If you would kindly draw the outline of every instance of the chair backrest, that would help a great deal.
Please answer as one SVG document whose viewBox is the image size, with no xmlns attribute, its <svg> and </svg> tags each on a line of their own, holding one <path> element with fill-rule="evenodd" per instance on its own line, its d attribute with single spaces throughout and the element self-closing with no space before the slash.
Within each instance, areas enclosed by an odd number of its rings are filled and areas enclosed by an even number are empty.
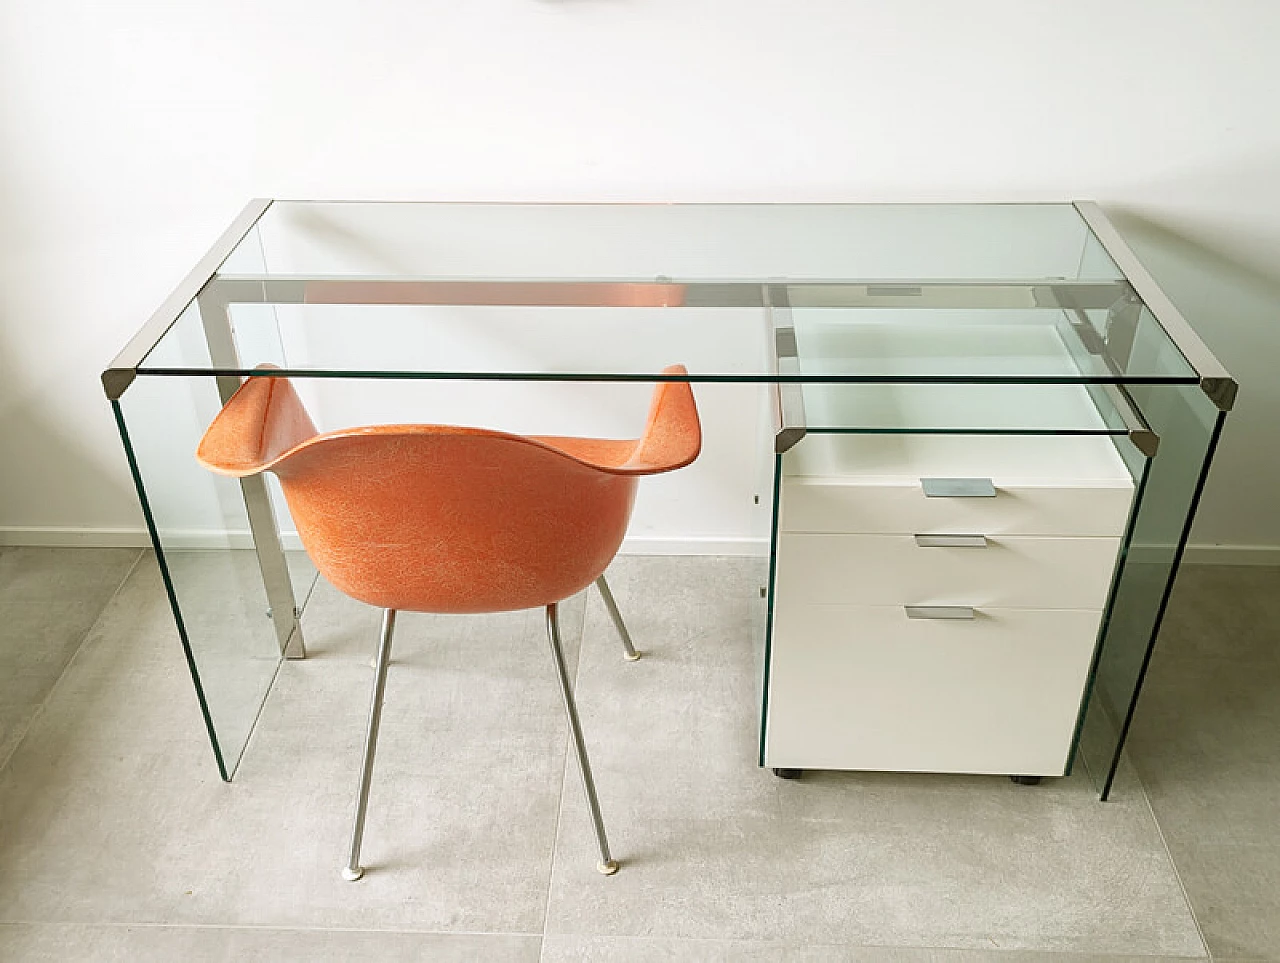
<svg viewBox="0 0 1280 963">
<path fill-rule="evenodd" d="M 318 434 L 288 380 L 280 377 L 250 377 L 210 426 L 196 455 L 203 465 L 219 473 L 243 476 L 270 469 L 278 476 L 304 546 L 322 574 L 345 594 L 383 608 L 448 613 L 507 611 L 556 603 L 586 587 L 606 569 L 626 533 L 639 476 L 687 465 L 700 451 L 700 428 L 688 384 L 658 385 L 644 438 L 632 442 L 527 437 L 482 429 L 427 425 L 387 425 Z"/>
<path fill-rule="evenodd" d="M 492 612 L 540 606 L 563 600 L 589 585 L 609 564 L 627 531 L 637 478 L 603 472 L 535 442 L 494 432 L 430 426 L 389 426 L 325 438 L 296 452 L 275 467 L 305 548 L 321 572 L 339 589 L 356 598 L 384 608 L 437 612 Z"/>
</svg>

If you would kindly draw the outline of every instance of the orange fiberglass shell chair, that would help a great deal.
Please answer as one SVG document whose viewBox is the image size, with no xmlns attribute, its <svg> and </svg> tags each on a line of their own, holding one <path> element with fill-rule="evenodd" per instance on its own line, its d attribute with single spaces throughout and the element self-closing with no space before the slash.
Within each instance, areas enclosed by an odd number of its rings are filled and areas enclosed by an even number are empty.
<svg viewBox="0 0 1280 963">
<path fill-rule="evenodd" d="M 690 464 L 701 451 L 701 430 L 693 394 L 687 381 L 662 382 L 656 386 L 644 434 L 637 440 L 523 436 L 475 428 L 433 425 L 382 425 L 319 433 L 287 378 L 275 375 L 250 376 L 213 421 L 198 446 L 197 461 L 216 473 L 240 478 L 269 470 L 277 474 L 303 544 L 319 571 L 338 589 L 358 600 L 384 609 L 371 708 L 346 879 L 357 880 L 363 873 L 359 858 L 396 612 L 483 613 L 545 607 L 549 641 L 599 847 L 601 873 L 615 873 L 561 647 L 557 604 L 596 582 L 630 660 L 638 658 L 603 574 L 622 542 L 632 511 L 638 476 L 670 471 Z M 688 374 L 678 364 L 662 372 L 677 378 Z"/>
</svg>

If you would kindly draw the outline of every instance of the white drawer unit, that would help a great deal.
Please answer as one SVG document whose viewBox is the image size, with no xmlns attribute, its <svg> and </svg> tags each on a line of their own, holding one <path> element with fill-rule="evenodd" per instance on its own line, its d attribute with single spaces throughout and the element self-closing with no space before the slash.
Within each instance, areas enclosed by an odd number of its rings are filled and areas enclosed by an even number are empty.
<svg viewBox="0 0 1280 963">
<path fill-rule="evenodd" d="M 1066 770 L 1119 547 L 1133 499 L 1133 480 L 1108 436 L 809 435 L 781 460 L 763 761 L 775 770 L 828 769 L 1062 775 Z"/>
<path fill-rule="evenodd" d="M 785 768 L 852 769 L 1040 775 L 1063 774 L 1100 618 L 1097 610 L 977 609 L 972 619 L 912 619 L 901 606 L 819 605 L 785 606 L 776 618 L 775 657 L 770 675 L 769 764 Z"/>
</svg>

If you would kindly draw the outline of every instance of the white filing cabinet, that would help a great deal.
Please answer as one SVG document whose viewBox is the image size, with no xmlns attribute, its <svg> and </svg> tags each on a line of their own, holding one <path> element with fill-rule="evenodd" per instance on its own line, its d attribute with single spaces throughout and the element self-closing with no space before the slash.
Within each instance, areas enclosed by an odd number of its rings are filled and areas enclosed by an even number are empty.
<svg viewBox="0 0 1280 963">
<path fill-rule="evenodd" d="M 1109 436 L 870 434 L 808 434 L 781 459 L 764 740 L 764 764 L 777 769 L 828 769 L 1062 775 L 1066 769 L 1120 543 L 1133 499 L 1133 481 Z M 978 480 L 959 489 L 989 486 L 987 495 L 928 495 L 935 479 Z"/>
</svg>

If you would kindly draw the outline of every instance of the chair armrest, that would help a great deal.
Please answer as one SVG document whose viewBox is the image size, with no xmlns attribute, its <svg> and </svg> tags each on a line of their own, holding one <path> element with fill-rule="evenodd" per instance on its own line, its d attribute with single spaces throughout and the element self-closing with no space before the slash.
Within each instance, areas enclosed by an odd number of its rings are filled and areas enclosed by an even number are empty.
<svg viewBox="0 0 1280 963">
<path fill-rule="evenodd" d="M 250 377 L 227 402 L 205 432 L 196 451 L 197 461 L 210 471 L 235 477 L 250 476 L 268 469 L 290 451 L 317 435 L 317 430 L 288 379 L 281 377 Z"/>
<path fill-rule="evenodd" d="M 655 389 L 645 429 L 629 459 L 620 468 L 629 473 L 650 474 L 665 472 L 687 466 L 697 458 L 701 449 L 701 426 L 693 393 L 689 382 L 661 382 Z M 688 375 L 685 365 L 671 365 L 664 369 L 663 374 Z"/>
<path fill-rule="evenodd" d="M 701 450 L 701 427 L 692 390 L 688 382 L 664 382 L 655 387 L 645 430 L 641 438 L 634 440 L 622 440 L 553 436 L 530 436 L 530 440 L 557 450 L 582 463 L 611 474 L 640 475 L 663 473 L 686 466 L 696 459 Z M 686 375 L 688 370 L 682 365 L 672 365 L 664 369 L 663 374 Z"/>
</svg>

